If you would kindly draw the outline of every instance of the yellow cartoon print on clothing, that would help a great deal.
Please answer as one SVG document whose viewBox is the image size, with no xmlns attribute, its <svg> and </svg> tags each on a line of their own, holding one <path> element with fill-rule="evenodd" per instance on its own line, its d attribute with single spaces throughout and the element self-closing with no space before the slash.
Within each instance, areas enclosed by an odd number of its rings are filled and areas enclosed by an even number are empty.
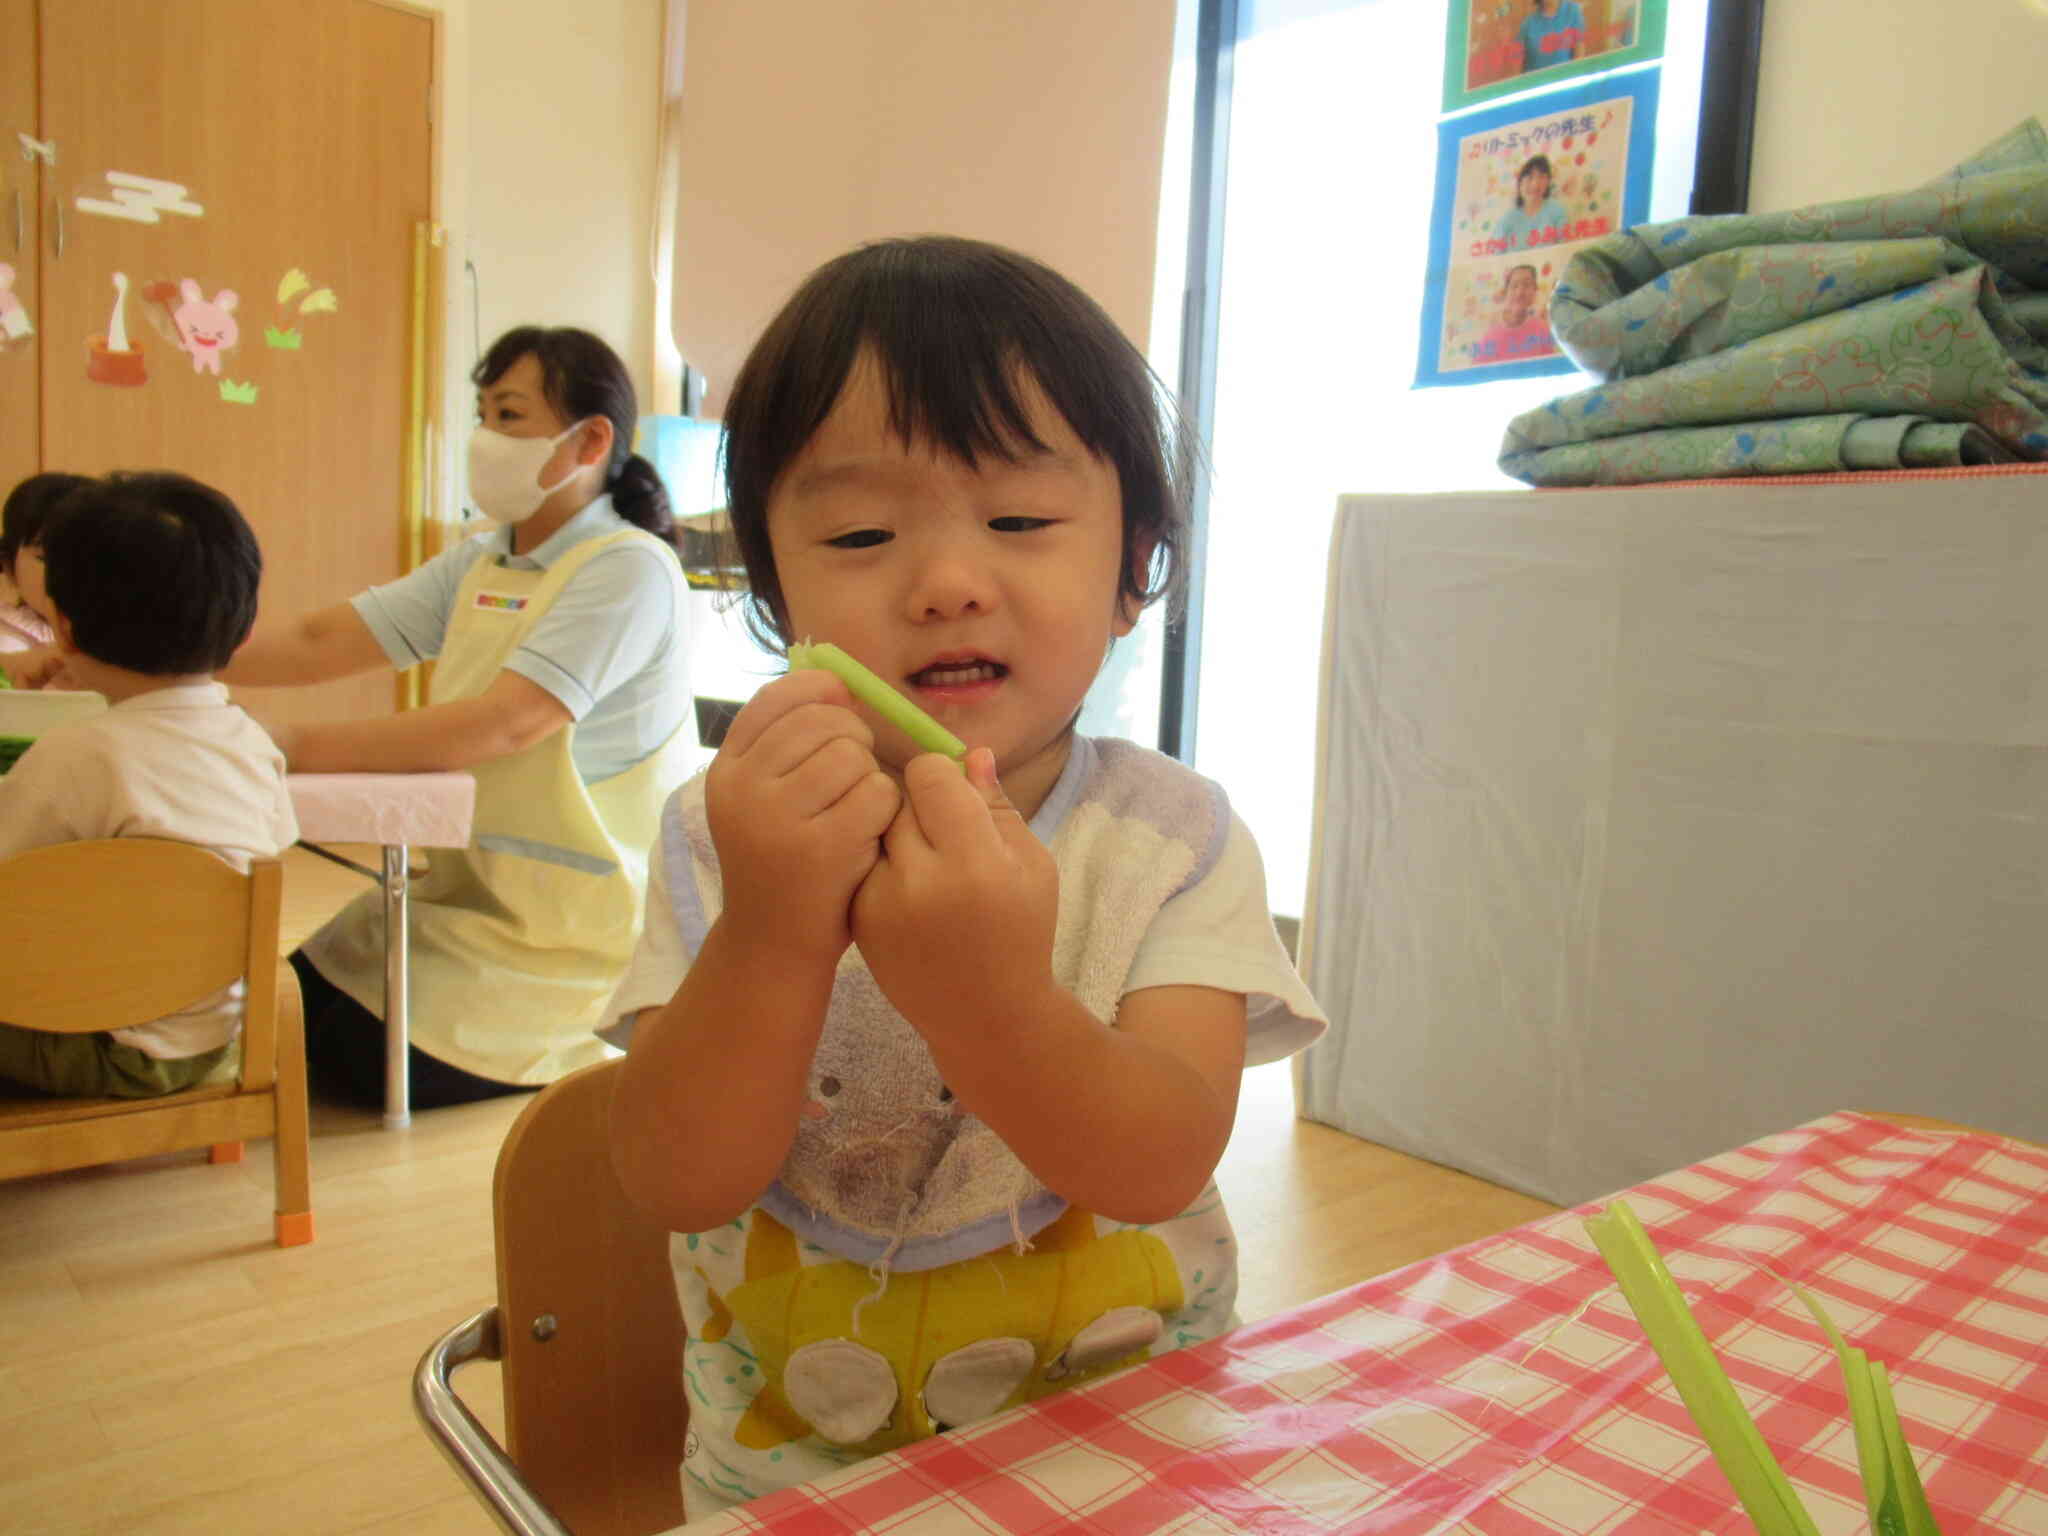
<svg viewBox="0 0 2048 1536">
<path fill-rule="evenodd" d="M 790 1229 L 758 1209 L 749 1218 L 744 1280 L 721 1297 L 707 1287 L 710 1316 L 701 1337 L 715 1343 L 743 1327 L 759 1363 L 763 1383 L 734 1434 L 739 1445 L 762 1451 L 811 1434 L 867 1453 L 889 1449 L 1039 1397 L 1142 1358 L 1184 1300 L 1179 1272 L 1167 1244 L 1148 1232 L 1128 1228 L 1098 1237 L 1093 1215 L 1071 1209 L 1037 1235 L 1030 1253 L 999 1252 L 923 1271 L 891 1274 L 881 1289 L 866 1267 L 849 1261 L 804 1265 Z"/>
</svg>

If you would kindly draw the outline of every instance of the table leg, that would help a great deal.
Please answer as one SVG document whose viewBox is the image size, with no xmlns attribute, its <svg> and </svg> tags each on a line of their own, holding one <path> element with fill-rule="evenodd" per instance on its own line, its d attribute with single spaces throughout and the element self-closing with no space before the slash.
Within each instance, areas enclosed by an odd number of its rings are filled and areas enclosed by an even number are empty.
<svg viewBox="0 0 2048 1536">
<path fill-rule="evenodd" d="M 409 1090 L 409 945 L 408 848 L 401 843 L 383 846 L 383 888 L 385 927 L 385 988 L 386 1064 L 384 1124 L 392 1128 L 404 1127 L 410 1123 Z"/>
</svg>

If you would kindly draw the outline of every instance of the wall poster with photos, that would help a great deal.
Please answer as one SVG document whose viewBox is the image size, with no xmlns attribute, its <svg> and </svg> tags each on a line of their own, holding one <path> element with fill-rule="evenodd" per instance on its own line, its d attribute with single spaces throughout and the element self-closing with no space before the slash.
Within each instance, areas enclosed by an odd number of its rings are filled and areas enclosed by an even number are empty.
<svg viewBox="0 0 2048 1536">
<path fill-rule="evenodd" d="M 1519 93 L 1660 58 L 1665 50 L 1666 0 L 1450 0 L 1442 110 L 1448 114 L 1512 93 Z"/>
<path fill-rule="evenodd" d="M 1576 367 L 1557 348 L 1546 319 L 1551 289 L 1578 248 L 1648 217 L 1660 72 L 1652 68 L 1439 122 L 1435 194 L 1416 384 L 1427 386 L 1572 373 Z"/>
</svg>

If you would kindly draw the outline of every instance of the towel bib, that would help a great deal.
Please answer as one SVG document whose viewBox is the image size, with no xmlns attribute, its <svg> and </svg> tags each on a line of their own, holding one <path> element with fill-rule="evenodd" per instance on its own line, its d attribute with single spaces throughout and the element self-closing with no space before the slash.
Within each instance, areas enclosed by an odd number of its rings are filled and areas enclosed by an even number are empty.
<svg viewBox="0 0 2048 1536">
<path fill-rule="evenodd" d="M 906 1273 L 925 1270 L 1009 1246 L 1019 1251 L 1067 1210 L 1065 1200 L 1043 1187 L 991 1128 L 952 1099 L 921 1036 L 886 999 L 855 947 L 843 955 L 809 1081 L 812 1102 L 824 1111 L 803 1117 L 780 1176 L 758 1202 L 798 1237 L 845 1259 Z M 1169 758 L 1125 742 L 1076 737 L 1068 763 L 1031 827 L 1055 854 L 1061 880 L 1053 974 L 1098 1020 L 1111 1025 L 1137 950 L 1160 906 L 1207 874 L 1219 856 L 1230 819 L 1221 789 Z M 671 887 L 678 928 L 692 957 L 721 906 L 718 860 L 705 819 L 702 776 L 680 790 L 663 818 L 669 868 L 693 873 Z"/>
</svg>

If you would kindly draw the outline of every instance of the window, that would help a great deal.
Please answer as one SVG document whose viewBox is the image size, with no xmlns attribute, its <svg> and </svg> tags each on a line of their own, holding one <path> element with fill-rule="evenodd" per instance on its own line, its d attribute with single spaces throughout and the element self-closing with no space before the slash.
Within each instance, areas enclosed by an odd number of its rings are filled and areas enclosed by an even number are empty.
<svg viewBox="0 0 2048 1536">
<path fill-rule="evenodd" d="M 1211 460 L 1200 609 L 1189 633 L 1181 739 L 1162 743 L 1223 784 L 1262 845 L 1273 909 L 1296 914 L 1306 887 L 1326 550 L 1339 494 L 1521 488 L 1493 465 L 1505 423 L 1517 413 L 1581 386 L 1578 374 L 1435 388 L 1414 387 L 1436 169 L 1449 0 L 1205 0 L 1218 12 L 1219 62 L 1227 79 L 1227 204 L 1214 289 Z M 1720 173 L 1733 138 L 1746 164 L 1746 97 L 1753 94 L 1753 51 L 1736 101 L 1736 132 L 1721 124 L 1721 83 L 1706 70 L 1709 29 L 1753 24 L 1741 7 L 1669 0 L 1664 61 L 1628 67 L 1662 71 L 1649 219 L 1703 211 L 1695 191 L 1738 207 L 1741 188 Z M 1698 158 L 1706 90 L 1711 155 Z M 1488 10 L 1526 9 L 1531 0 L 1486 0 Z M 1496 110 L 1511 94 L 1468 111 Z"/>
</svg>

